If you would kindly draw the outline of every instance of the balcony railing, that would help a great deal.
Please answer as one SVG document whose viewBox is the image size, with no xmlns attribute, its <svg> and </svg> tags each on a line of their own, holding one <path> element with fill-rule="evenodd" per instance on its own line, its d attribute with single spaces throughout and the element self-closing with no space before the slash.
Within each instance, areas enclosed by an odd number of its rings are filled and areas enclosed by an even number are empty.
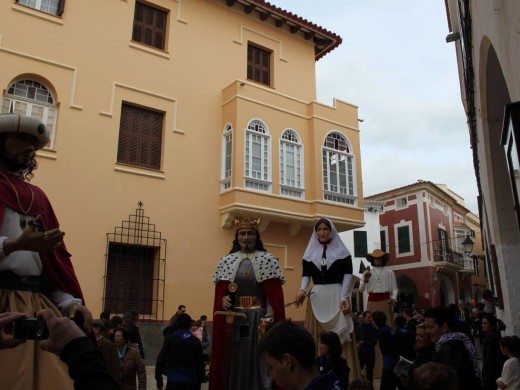
<svg viewBox="0 0 520 390">
<path fill-rule="evenodd" d="M 457 265 L 461 267 L 462 268 L 464 268 L 464 255 L 460 253 L 447 249 L 445 250 L 441 249 L 437 249 L 439 250 L 434 250 L 434 261 L 438 262 L 442 262 L 442 261 Z"/>
</svg>

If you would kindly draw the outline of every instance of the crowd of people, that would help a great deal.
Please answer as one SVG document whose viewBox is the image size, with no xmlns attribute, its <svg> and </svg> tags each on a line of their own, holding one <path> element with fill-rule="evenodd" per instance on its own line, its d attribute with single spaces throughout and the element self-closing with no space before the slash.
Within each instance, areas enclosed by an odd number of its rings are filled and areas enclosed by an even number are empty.
<svg viewBox="0 0 520 390">
<path fill-rule="evenodd" d="M 395 275 L 387 266 L 391 256 L 378 248 L 366 256 L 372 267 L 363 272 L 359 290 L 368 292 L 367 310 L 353 317 L 350 299 L 352 287 L 352 258 L 330 219 L 320 218 L 315 224 L 302 260 L 302 280 L 294 301 L 285 305 L 282 287 L 286 281 L 277 259 L 265 250 L 258 227 L 259 219 L 245 218 L 235 221 L 236 231 L 230 252 L 219 261 L 213 276 L 215 286 L 212 337 L 207 330 L 205 314 L 195 321 L 187 312 L 185 305 L 180 305 L 163 332 L 162 346 L 156 359 L 155 378 L 158 390 L 197 390 L 209 379 L 209 390 L 246 389 L 254 390 L 285 389 L 298 390 L 341 389 L 373 389 L 374 371 L 378 364 L 382 367 L 381 389 L 520 389 L 520 339 L 515 336 L 501 336 L 505 326 L 496 316 L 494 299 L 491 291 L 486 291 L 480 304 L 430 308 L 422 312 L 405 309 L 400 317 L 393 314 L 398 292 Z M 0 117 L 0 349 L 2 385 L 10 389 L 105 389 L 146 390 L 145 348 L 137 321 L 139 317 L 137 310 L 130 310 L 122 317 L 104 312 L 95 321 L 86 306 L 58 221 L 44 192 L 28 182 L 36 166 L 35 153 L 49 142 L 49 130 L 35 118 L 3 113 Z M 308 299 L 304 325 L 285 319 L 285 306 L 293 304 L 300 307 Z M 21 319 L 37 325 L 36 343 L 15 336 Z"/>
</svg>

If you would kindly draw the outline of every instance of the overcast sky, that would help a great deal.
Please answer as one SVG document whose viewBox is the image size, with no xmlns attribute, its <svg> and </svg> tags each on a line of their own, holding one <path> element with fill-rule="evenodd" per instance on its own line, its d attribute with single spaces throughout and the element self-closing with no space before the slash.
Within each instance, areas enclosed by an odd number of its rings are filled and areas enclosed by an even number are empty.
<svg viewBox="0 0 520 390">
<path fill-rule="evenodd" d="M 332 105 L 332 99 L 336 98 L 359 106 L 359 117 L 365 120 L 360 124 L 362 156 L 363 189 L 364 197 L 414 183 L 419 179 L 448 185 L 450 189 L 465 199 L 465 206 L 477 214 L 477 190 L 467 124 L 461 99 L 454 43 L 446 43 L 445 38 L 449 32 L 444 0 L 270 0 L 272 4 L 291 12 L 341 36 L 344 43 L 317 62 L 317 101 Z"/>
</svg>

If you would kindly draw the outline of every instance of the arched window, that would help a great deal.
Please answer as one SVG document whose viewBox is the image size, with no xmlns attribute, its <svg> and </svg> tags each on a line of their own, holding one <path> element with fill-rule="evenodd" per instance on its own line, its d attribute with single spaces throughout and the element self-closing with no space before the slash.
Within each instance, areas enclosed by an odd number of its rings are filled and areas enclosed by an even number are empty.
<svg viewBox="0 0 520 390">
<path fill-rule="evenodd" d="M 30 116 L 38 119 L 46 125 L 50 133 L 50 139 L 49 144 L 45 147 L 53 148 L 54 140 L 55 128 L 57 120 L 57 108 L 54 97 L 48 88 L 39 82 L 32 80 L 20 80 L 11 84 L 3 97 L 1 113 L 13 113 Z"/>
<path fill-rule="evenodd" d="M 322 151 L 322 161 L 324 194 L 324 199 L 347 204 L 355 204 L 356 200 L 354 182 L 354 158 L 350 144 L 346 138 L 341 134 L 337 132 L 332 132 L 326 137 Z"/>
<path fill-rule="evenodd" d="M 245 177 L 245 187 L 263 191 L 270 191 L 271 187 L 271 149 L 269 132 L 265 124 L 260 120 L 255 119 L 249 122 L 245 132 L 245 165 L 244 169 Z"/>
<path fill-rule="evenodd" d="M 233 128 L 229 123 L 224 129 L 222 139 L 222 161 L 221 184 L 221 190 L 225 190 L 230 188 L 232 184 L 232 164 Z"/>
<path fill-rule="evenodd" d="M 283 195 L 303 198 L 304 181 L 303 168 L 303 149 L 298 135 L 295 130 L 287 129 L 283 133 L 280 142 L 280 193 Z"/>
</svg>

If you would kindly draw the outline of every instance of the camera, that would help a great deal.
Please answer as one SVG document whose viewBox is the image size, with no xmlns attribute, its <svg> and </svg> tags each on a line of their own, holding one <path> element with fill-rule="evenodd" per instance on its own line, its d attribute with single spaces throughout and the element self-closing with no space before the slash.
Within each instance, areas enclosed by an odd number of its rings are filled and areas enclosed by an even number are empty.
<svg viewBox="0 0 520 390">
<path fill-rule="evenodd" d="M 43 340 L 48 338 L 49 336 L 46 320 L 42 318 L 28 318 L 20 320 L 14 322 L 13 335 L 13 339 L 30 340 Z"/>
</svg>

